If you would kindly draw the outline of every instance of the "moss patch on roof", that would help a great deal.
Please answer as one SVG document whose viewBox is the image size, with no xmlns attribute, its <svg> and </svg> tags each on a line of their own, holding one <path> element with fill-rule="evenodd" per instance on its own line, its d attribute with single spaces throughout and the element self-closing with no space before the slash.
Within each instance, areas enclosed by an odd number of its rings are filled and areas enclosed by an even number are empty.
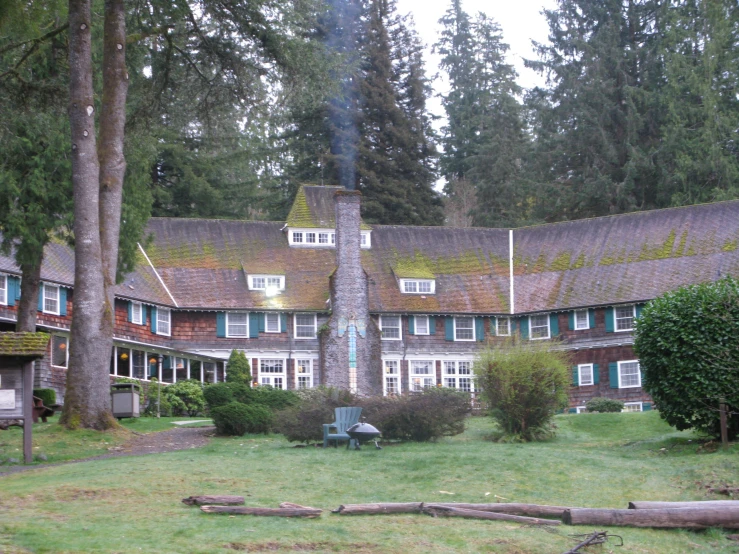
<svg viewBox="0 0 739 554">
<path fill-rule="evenodd" d="M 296 196 L 286 221 L 288 226 L 297 228 L 306 227 L 308 228 L 319 227 L 313 219 L 313 215 L 307 201 L 304 187 L 301 186 Z"/>
<path fill-rule="evenodd" d="M 0 356 L 8 356 L 32 358 L 39 358 L 44 357 L 50 337 L 47 333 L 13 332 L 7 333 L 0 333 Z"/>
<path fill-rule="evenodd" d="M 334 200 L 334 195 L 343 191 L 342 187 L 332 186 L 304 185 L 299 189 L 287 218 L 286 222 L 289 228 L 302 228 L 335 229 Z M 371 227 L 360 220 L 360 229 L 365 230 L 371 230 Z M 310 194 L 306 194 L 306 187 L 310 187 Z M 359 194 L 354 191 L 345 191 L 354 194 Z"/>
<path fill-rule="evenodd" d="M 462 275 L 477 274 L 489 274 L 491 269 L 482 251 L 468 251 L 462 252 L 458 255 L 440 256 L 433 258 L 417 250 L 411 255 L 403 255 L 394 250 L 391 265 L 393 271 L 398 278 L 419 278 L 432 279 L 439 275 L 447 275 L 458 274 Z M 500 260 L 492 260 L 493 270 L 496 265 Z"/>
</svg>

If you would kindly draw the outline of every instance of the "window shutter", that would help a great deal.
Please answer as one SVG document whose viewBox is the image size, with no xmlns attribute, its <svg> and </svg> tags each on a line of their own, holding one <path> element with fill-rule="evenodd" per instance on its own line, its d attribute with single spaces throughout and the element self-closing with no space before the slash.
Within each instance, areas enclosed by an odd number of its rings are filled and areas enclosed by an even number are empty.
<svg viewBox="0 0 739 554">
<path fill-rule="evenodd" d="M 151 306 L 150 309 L 150 318 L 151 332 L 156 334 L 157 330 L 157 310 L 156 306 Z"/>
<path fill-rule="evenodd" d="M 652 404 L 648 402 L 643 402 L 642 405 L 642 411 L 651 411 L 652 409 Z"/>
<path fill-rule="evenodd" d="M 128 313 L 127 320 L 128 322 L 132 322 L 132 316 L 133 308 L 132 310 L 133 303 L 130 301 L 128 301 L 128 307 L 127 305 L 128 311 L 127 309 Z"/>
<path fill-rule="evenodd" d="M 575 386 L 579 386 L 579 375 L 578 366 L 576 366 L 578 365 L 572 366 L 572 385 Z"/>
<path fill-rule="evenodd" d="M 262 333 L 266 332 L 265 331 L 265 313 L 263 312 L 257 312 L 258 326 L 258 331 Z"/>
<path fill-rule="evenodd" d="M 512 317 L 509 319 L 510 329 L 510 334 L 512 335 L 515 333 L 516 329 L 516 319 Z"/>
<path fill-rule="evenodd" d="M 636 318 L 639 318 L 641 314 L 642 310 L 644 306 L 643 304 L 637 304 L 635 307 L 635 314 Z"/>
<path fill-rule="evenodd" d="M 15 302 L 20 299 L 20 280 L 16 277 L 6 276 L 7 290 L 7 306 L 13 306 L 17 303 Z"/>
<path fill-rule="evenodd" d="M 484 328 L 484 319 L 480 317 L 474 318 L 475 323 L 475 327 L 476 337 L 477 341 L 484 341 L 485 337 Z"/>
<path fill-rule="evenodd" d="M 597 364 L 593 364 L 593 383 L 595 384 L 599 384 L 599 365 Z"/>
<path fill-rule="evenodd" d="M 435 316 L 429 316 L 429 322 L 428 320 L 429 330 L 429 334 L 432 335 L 436 334 L 436 321 Z"/>
<path fill-rule="evenodd" d="M 158 364 L 155 360 L 155 363 L 150 363 L 147 359 L 147 363 L 149 366 L 149 377 L 152 378 L 157 378 L 158 376 Z M 152 355 L 153 358 L 156 358 L 156 355 Z M 150 357 L 149 360 L 151 359 Z"/>
<path fill-rule="evenodd" d="M 610 388 L 615 388 L 615 389 L 619 388 L 618 377 L 618 362 L 609 362 L 609 376 Z"/>
<path fill-rule="evenodd" d="M 577 408 L 569 408 L 568 411 L 568 413 L 572 414 L 576 414 L 577 412 Z"/>
<path fill-rule="evenodd" d="M 589 328 L 591 329 L 595 329 L 595 310 L 591 308 L 591 309 L 588 310 L 589 316 Z"/>
<path fill-rule="evenodd" d="M 568 314 L 568 329 L 572 331 L 573 330 L 575 330 L 575 312 L 571 310 Z"/>
<path fill-rule="evenodd" d="M 497 336 L 497 326 L 498 318 L 489 318 L 490 323 L 490 334 L 493 336 Z"/>
<path fill-rule="evenodd" d="M 445 321 L 445 340 L 450 341 L 454 341 L 454 322 L 453 317 L 446 316 Z"/>
<path fill-rule="evenodd" d="M 67 316 L 67 287 L 59 287 L 59 310 L 60 316 Z"/>
<path fill-rule="evenodd" d="M 147 318 L 147 314 L 149 311 L 147 307 L 147 306 L 142 304 L 142 325 L 146 325 Z"/>
<path fill-rule="evenodd" d="M 280 332 L 287 332 L 287 314 L 285 313 L 281 313 L 280 316 Z"/>
<path fill-rule="evenodd" d="M 259 334 L 259 322 L 258 313 L 254 312 L 249 312 L 249 338 L 258 338 Z"/>
<path fill-rule="evenodd" d="M 37 311 L 42 312 L 44 307 L 44 287 L 43 283 L 39 283 L 38 296 L 38 304 Z"/>
<path fill-rule="evenodd" d="M 614 332 L 615 328 L 615 316 L 613 307 L 607 307 L 605 310 L 605 320 L 606 332 Z"/>
<path fill-rule="evenodd" d="M 411 316 L 408 316 L 408 331 L 410 335 L 414 335 L 415 333 L 415 318 L 413 315 L 409 315 Z"/>
<path fill-rule="evenodd" d="M 163 357 L 162 368 L 164 370 L 169 370 L 171 365 L 171 357 L 169 356 L 165 356 Z"/>
<path fill-rule="evenodd" d="M 552 313 L 549 315 L 550 325 L 550 337 L 555 337 L 559 335 L 559 318 L 557 313 Z"/>
<path fill-rule="evenodd" d="M 529 317 L 521 317 L 519 321 L 520 329 L 520 334 L 522 339 L 527 340 L 529 339 Z"/>
<path fill-rule="evenodd" d="M 216 312 L 216 336 L 219 338 L 226 338 L 226 312 Z"/>
</svg>

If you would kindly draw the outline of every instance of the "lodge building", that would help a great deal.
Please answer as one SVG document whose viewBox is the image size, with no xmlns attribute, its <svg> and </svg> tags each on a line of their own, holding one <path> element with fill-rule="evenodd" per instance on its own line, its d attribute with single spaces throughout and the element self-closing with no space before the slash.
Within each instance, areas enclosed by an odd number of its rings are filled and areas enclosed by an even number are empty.
<svg viewBox="0 0 739 554">
<path fill-rule="evenodd" d="M 651 409 L 650 397 L 641 389 L 641 368 L 632 348 L 634 324 L 645 302 L 677 287 L 739 275 L 739 200 L 512 229 L 367 225 L 360 218 L 361 194 L 335 187 L 302 186 L 286 222 L 153 218 L 148 223 L 149 247 L 140 246 L 138 267 L 116 288 L 114 348 L 110 362 L 110 374 L 145 380 L 157 375 L 165 384 L 188 378 L 214 383 L 224 379 L 231 350 L 242 349 L 250 360 L 255 382 L 287 389 L 331 385 L 367 394 L 401 394 L 439 385 L 474 392 L 472 365 L 476 352 L 518 332 L 524 341 L 557 340 L 558 347 L 572 351 L 573 376 L 569 411 L 579 411 L 591 397 L 604 396 L 624 401 L 628 410 Z M 69 331 L 74 309 L 74 252 L 67 246 L 54 242 L 46 247 L 38 309 L 38 328 L 53 334 L 47 357 L 36 365 L 36 386 L 54 388 L 63 401 Z M 0 255 L 0 330 L 13 330 L 20 291 L 20 271 L 11 256 Z"/>
</svg>

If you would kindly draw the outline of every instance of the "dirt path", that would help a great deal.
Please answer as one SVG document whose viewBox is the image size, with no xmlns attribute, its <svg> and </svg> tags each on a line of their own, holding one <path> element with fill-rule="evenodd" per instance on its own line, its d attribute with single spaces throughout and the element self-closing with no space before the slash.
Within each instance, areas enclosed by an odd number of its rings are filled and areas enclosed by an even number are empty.
<svg viewBox="0 0 739 554">
<path fill-rule="evenodd" d="M 19 465 L 5 468 L 0 472 L 0 476 L 31 470 L 42 469 L 68 464 L 126 456 L 134 456 L 183 450 L 200 447 L 206 445 L 215 432 L 214 426 L 203 427 L 185 428 L 178 427 L 165 431 L 134 435 L 129 441 L 119 446 L 111 448 L 109 453 L 93 457 L 57 463 L 34 465 Z"/>
</svg>

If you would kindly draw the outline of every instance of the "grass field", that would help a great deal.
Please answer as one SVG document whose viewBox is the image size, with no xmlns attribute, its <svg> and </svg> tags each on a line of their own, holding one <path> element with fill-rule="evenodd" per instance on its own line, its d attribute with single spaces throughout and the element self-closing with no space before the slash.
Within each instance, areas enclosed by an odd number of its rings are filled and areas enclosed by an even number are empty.
<svg viewBox="0 0 739 554">
<path fill-rule="evenodd" d="M 186 496 L 198 494 L 243 494 L 251 506 L 275 507 L 284 500 L 331 510 L 344 503 L 419 501 L 487 502 L 499 497 L 507 501 L 594 507 L 625 507 L 629 500 L 708 500 L 700 485 L 709 482 L 739 483 L 739 447 L 735 444 L 729 452 L 707 453 L 693 434 L 677 432 L 662 423 L 656 412 L 629 414 L 588 414 L 557 417 L 559 436 L 551 442 L 532 444 L 497 444 L 486 440 L 494 428 L 489 419 L 473 418 L 465 434 L 433 444 L 391 445 L 380 451 L 368 447 L 359 452 L 340 449 L 295 448 L 278 436 L 253 436 L 215 439 L 205 448 L 163 454 L 82 462 L 0 477 L 0 552 L 159 552 L 163 553 L 258 552 L 453 552 L 562 553 L 576 544 L 570 535 L 594 530 L 588 527 L 561 526 L 553 530 L 500 522 L 437 518 L 422 515 L 340 516 L 327 512 L 318 520 L 209 515 L 179 502 Z M 623 537 L 624 547 L 618 548 L 612 543 L 593 552 L 652 553 L 694 553 L 737 552 L 737 543 L 727 540 L 725 531 L 715 530 L 700 532 L 611 528 L 607 530 Z"/>
</svg>

